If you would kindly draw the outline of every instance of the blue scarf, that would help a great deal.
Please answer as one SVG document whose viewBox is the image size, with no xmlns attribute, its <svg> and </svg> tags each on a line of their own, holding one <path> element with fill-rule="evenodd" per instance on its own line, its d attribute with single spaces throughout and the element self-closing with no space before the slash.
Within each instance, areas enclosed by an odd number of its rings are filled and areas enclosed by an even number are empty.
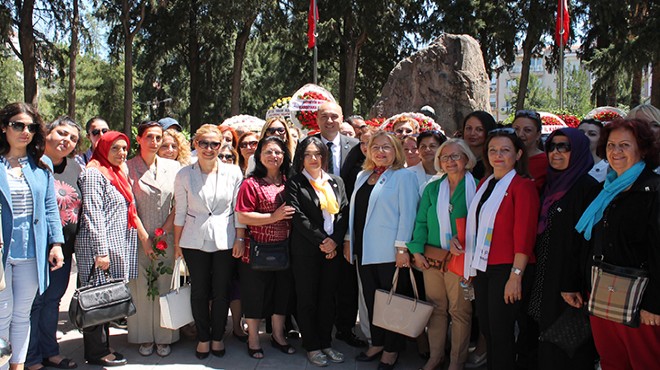
<svg viewBox="0 0 660 370">
<path fill-rule="evenodd" d="M 619 177 L 615 171 L 610 171 L 606 178 L 603 189 L 583 213 L 575 228 L 579 233 L 583 233 L 586 240 L 590 240 L 593 226 L 600 221 L 606 208 L 617 195 L 632 185 L 637 179 L 645 167 L 645 161 L 640 161 L 627 170 Z"/>
</svg>

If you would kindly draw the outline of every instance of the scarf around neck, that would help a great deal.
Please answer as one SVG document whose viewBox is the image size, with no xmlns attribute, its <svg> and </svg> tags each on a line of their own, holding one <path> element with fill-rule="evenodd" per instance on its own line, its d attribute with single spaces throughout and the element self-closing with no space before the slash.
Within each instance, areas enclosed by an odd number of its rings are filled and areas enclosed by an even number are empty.
<svg viewBox="0 0 660 370">
<path fill-rule="evenodd" d="M 482 207 L 479 214 L 476 214 L 479 203 L 488 186 L 489 182 L 494 179 L 494 175 L 491 175 L 486 179 L 477 192 L 469 208 L 466 226 L 466 238 L 464 271 L 464 278 L 468 279 L 472 276 L 476 276 L 476 270 L 486 271 L 489 253 L 491 245 L 493 232 L 494 222 L 498 212 L 500 205 L 507 193 L 510 183 L 517 174 L 514 168 L 498 181 L 489 197 L 485 202 Z M 477 223 L 479 227 L 477 231 Z"/>
<path fill-rule="evenodd" d="M 450 242 L 452 238 L 451 215 L 452 210 L 450 206 L 450 199 L 451 201 L 449 181 L 446 175 L 440 180 L 441 182 L 439 188 L 436 211 L 440 228 L 440 245 L 442 249 L 449 250 L 450 248 Z M 476 186 L 475 181 L 471 173 L 467 171 L 462 181 L 465 187 L 465 203 L 468 209 L 476 193 Z"/>
<path fill-rule="evenodd" d="M 631 186 L 638 178 L 646 165 L 644 161 L 640 161 L 627 170 L 619 177 L 615 171 L 609 172 L 604 183 L 603 189 L 587 208 L 582 215 L 575 228 L 579 233 L 583 233 L 585 240 L 591 240 L 593 227 L 602 219 L 604 212 L 607 207 L 616 196 Z"/>
<path fill-rule="evenodd" d="M 110 150 L 114 142 L 121 139 L 125 141 L 130 148 L 130 141 L 126 135 L 120 132 L 114 131 L 109 131 L 100 138 L 89 163 L 87 164 L 87 168 L 96 168 L 102 173 L 119 192 L 124 197 L 128 204 L 128 224 L 129 228 L 136 228 L 138 224 L 138 217 L 132 190 L 127 175 L 121 167 L 113 165 L 108 159 Z"/>
</svg>

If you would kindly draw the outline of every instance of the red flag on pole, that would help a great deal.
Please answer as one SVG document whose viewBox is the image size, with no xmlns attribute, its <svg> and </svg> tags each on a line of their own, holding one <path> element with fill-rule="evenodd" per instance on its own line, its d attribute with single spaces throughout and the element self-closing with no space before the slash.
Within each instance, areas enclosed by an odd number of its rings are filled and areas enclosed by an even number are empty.
<svg viewBox="0 0 660 370">
<path fill-rule="evenodd" d="M 569 36 L 569 21 L 570 21 L 567 3 L 567 0 L 558 0 L 558 9 L 557 14 L 555 36 L 555 40 L 557 45 L 566 46 Z"/>
<path fill-rule="evenodd" d="M 316 5 L 316 0 L 310 0 L 309 12 L 308 17 L 308 47 L 309 49 L 313 48 L 316 44 L 316 25 L 319 18 L 318 13 L 318 9 Z"/>
</svg>

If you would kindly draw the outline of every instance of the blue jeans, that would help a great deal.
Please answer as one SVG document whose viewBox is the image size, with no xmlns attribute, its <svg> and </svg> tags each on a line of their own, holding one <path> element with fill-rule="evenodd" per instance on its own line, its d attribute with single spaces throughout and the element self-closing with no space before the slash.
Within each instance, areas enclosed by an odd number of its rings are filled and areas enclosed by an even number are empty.
<svg viewBox="0 0 660 370">
<path fill-rule="evenodd" d="M 26 363 L 26 367 L 32 366 L 41 363 L 43 359 L 55 356 L 60 354 L 59 347 L 56 337 L 57 328 L 59 316 L 59 309 L 60 301 L 66 291 L 68 285 L 71 268 L 71 256 L 65 258 L 64 265 L 60 269 L 50 272 L 49 278 L 50 278 L 49 286 L 43 295 L 37 294 L 32 305 L 31 314 L 31 322 L 30 341 L 27 354 Z"/>
<path fill-rule="evenodd" d="M 10 364 L 24 364 L 28 346 L 30 326 L 30 320 L 29 313 L 38 288 L 38 280 L 36 263 L 36 259 L 22 259 L 14 260 L 9 257 L 4 267 L 5 273 L 6 289 L 0 292 L 0 337 L 9 338 L 13 349 L 13 354 L 10 360 Z M 0 367 L 3 370 L 9 368 L 8 363 Z"/>
</svg>

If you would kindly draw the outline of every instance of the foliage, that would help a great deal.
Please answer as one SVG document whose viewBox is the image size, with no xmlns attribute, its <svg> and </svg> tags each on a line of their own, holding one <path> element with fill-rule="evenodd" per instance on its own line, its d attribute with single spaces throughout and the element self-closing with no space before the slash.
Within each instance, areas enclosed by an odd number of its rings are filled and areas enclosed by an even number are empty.
<svg viewBox="0 0 660 370">
<path fill-rule="evenodd" d="M 558 108 L 558 104 L 550 88 L 543 87 L 540 79 L 534 74 L 530 74 L 528 85 L 525 94 L 525 109 L 544 111 L 552 111 Z M 506 97 L 507 105 L 510 107 L 508 113 L 510 114 L 515 112 L 515 105 L 519 89 L 520 89 L 519 83 L 520 79 L 518 77 L 511 88 L 511 94 Z"/>
<path fill-rule="evenodd" d="M 151 248 L 153 252 L 153 256 L 150 260 L 150 265 L 145 270 L 147 282 L 147 295 L 152 301 L 159 297 L 160 295 L 157 281 L 160 276 L 174 273 L 171 265 L 165 263 L 162 259 L 167 253 L 168 244 L 164 239 L 166 235 L 165 231 L 158 227 L 154 232 L 154 236 Z"/>
<path fill-rule="evenodd" d="M 591 100 L 591 90 L 588 72 L 581 68 L 576 68 L 574 67 L 569 70 L 565 70 L 564 108 L 568 111 L 573 113 L 581 117 L 582 116 L 595 107 Z"/>
<path fill-rule="evenodd" d="M 2 81 L 2 88 L 0 88 L 0 107 L 3 107 L 9 103 L 23 100 L 22 75 L 22 67 L 21 62 L 9 54 L 10 52 L 2 45 L 0 45 L 0 81 Z"/>
</svg>

